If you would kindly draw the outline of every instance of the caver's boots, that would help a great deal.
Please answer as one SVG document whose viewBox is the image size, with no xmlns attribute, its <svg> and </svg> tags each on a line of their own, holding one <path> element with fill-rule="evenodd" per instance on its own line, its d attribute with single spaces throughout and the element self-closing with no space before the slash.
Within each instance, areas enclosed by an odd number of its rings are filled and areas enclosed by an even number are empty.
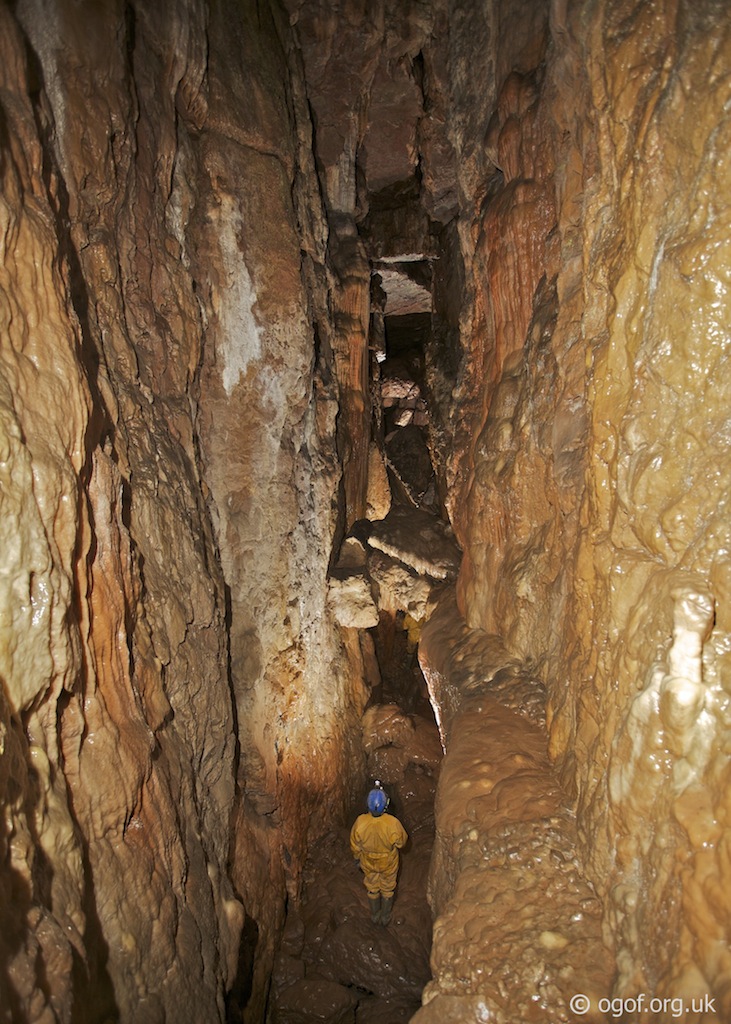
<svg viewBox="0 0 731 1024">
<path fill-rule="evenodd" d="M 390 922 L 393 903 L 395 898 L 391 896 L 389 897 L 383 897 L 381 902 L 380 923 L 385 926 Z"/>
<path fill-rule="evenodd" d="M 373 923 L 379 923 L 383 920 L 381 916 L 382 910 L 382 901 L 380 895 L 376 897 L 368 897 L 371 909 L 371 919 Z"/>
</svg>

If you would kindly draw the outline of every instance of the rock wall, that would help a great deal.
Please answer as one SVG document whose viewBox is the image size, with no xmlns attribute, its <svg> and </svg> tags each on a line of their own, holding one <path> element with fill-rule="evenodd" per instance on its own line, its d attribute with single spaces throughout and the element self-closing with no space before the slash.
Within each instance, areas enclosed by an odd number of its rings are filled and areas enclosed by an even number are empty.
<svg viewBox="0 0 731 1024">
<path fill-rule="evenodd" d="M 396 5 L 382 0 L 366 3 L 350 0 L 334 6 L 329 0 L 284 0 L 304 66 L 308 97 L 316 127 L 315 153 L 330 233 L 329 250 L 335 279 L 332 295 L 333 346 L 338 378 L 342 383 L 337 443 L 343 470 L 346 528 L 367 515 L 371 421 L 380 414 L 368 387 L 377 381 L 374 353 L 379 344 L 369 333 L 373 261 L 436 257 L 442 246 L 437 236 L 456 211 L 454 155 L 445 128 L 448 87 L 443 42 L 446 37 L 446 4 L 403 0 Z"/>
<path fill-rule="evenodd" d="M 439 727 L 446 752 L 435 803 L 436 837 L 429 879 L 429 898 L 436 917 L 431 958 L 433 978 L 423 991 L 423 1007 L 413 1018 L 415 1024 L 488 1020 L 503 1024 L 516 1020 L 566 1021 L 574 1016 L 574 997 L 579 993 L 590 1001 L 586 1020 L 598 1023 L 606 1019 L 598 1004 L 610 995 L 615 962 L 602 937 L 602 905 L 587 878 L 577 840 L 576 816 L 554 765 L 550 762 L 545 724 L 545 687 L 525 663 L 509 655 L 499 636 L 466 625 L 452 593 L 442 599 L 423 630 L 419 654 L 433 702 L 439 710 Z"/>
<path fill-rule="evenodd" d="M 591 26 L 588 63 L 593 104 L 597 111 L 597 170 L 588 204 L 584 240 L 587 310 L 606 309 L 606 326 L 595 334 L 592 322 L 590 473 L 583 505 L 590 526 L 579 547 L 574 607 L 584 603 L 584 579 L 595 577 L 590 630 L 566 664 L 576 710 L 568 714 L 557 697 L 554 743 L 560 757 L 568 744 L 585 753 L 576 769 L 588 854 L 592 836 L 607 827 L 614 840 L 608 850 L 590 853 L 609 898 L 609 918 L 620 952 L 620 992 L 647 987 L 669 996 L 713 994 L 718 1021 L 731 1014 L 728 913 L 720 894 L 729 887 L 726 848 L 728 759 L 723 739 L 728 726 L 728 503 L 731 467 L 724 434 L 726 396 L 723 381 L 728 353 L 731 206 L 724 198 L 729 171 L 729 82 L 717 72 L 731 61 L 731 24 L 717 4 L 629 10 L 611 4 Z M 642 70 L 630 85 L 618 83 L 620 68 L 636 63 Z M 615 200 L 609 212 L 600 198 L 610 180 Z M 631 13 L 633 32 L 617 31 Z M 577 700 L 582 679 L 594 682 Z M 607 772 L 595 769 L 607 757 Z"/>
<path fill-rule="evenodd" d="M 721 4 L 603 2 L 551 5 L 511 39 L 501 34 L 521 5 L 497 5 L 487 17 L 475 11 L 450 24 L 451 138 L 460 166 L 460 241 L 469 293 L 459 326 L 463 358 L 451 420 L 453 451 L 447 504 L 465 554 L 457 595 L 466 628 L 501 638 L 507 658 L 543 680 L 548 694 L 549 751 L 564 784 L 575 797 L 580 855 L 604 904 L 605 936 L 618 957 L 614 994 L 715 1001 L 704 1022 L 729 1019 L 727 789 L 728 494 L 731 466 L 727 450 L 725 383 L 729 313 L 728 107 L 729 19 Z M 486 112 L 475 125 L 475 104 Z"/>
<path fill-rule="evenodd" d="M 367 694 L 357 628 L 335 624 L 327 597 L 334 542 L 368 509 L 370 257 L 429 256 L 436 310 L 424 360 L 439 494 L 465 553 L 439 656 L 428 654 L 446 742 L 468 694 L 449 659 L 455 650 L 500 697 L 475 714 L 517 736 L 523 684 L 546 694 L 551 779 L 574 803 L 542 801 L 567 852 L 555 882 L 571 887 L 575 850 L 603 904 L 604 935 L 617 957 L 615 993 L 714 998 L 705 1022 L 730 1018 L 727 819 L 728 495 L 731 476 L 726 407 L 729 305 L 729 18 L 720 0 L 616 0 L 377 4 L 213 2 L 144 3 L 19 0 L 0 9 L 0 235 L 2 536 L 0 978 L 4 1020 L 223 1019 L 227 1011 L 260 1020 L 287 896 L 297 895 L 305 852 L 352 797 L 362 762 L 358 722 Z M 446 841 L 488 806 L 478 800 L 441 815 L 440 874 L 432 889 L 440 913 L 463 887 Z M 444 921 L 431 996 L 480 993 L 482 981 L 454 957 L 456 915 Z M 566 938 L 546 925 L 525 944 L 526 960 Z M 499 756 L 471 767 L 510 784 Z M 495 868 L 511 864 L 508 842 L 487 849 Z M 532 765 L 548 772 L 531 719 Z M 554 839 L 520 824 L 539 853 Z M 444 772 L 459 787 L 471 760 Z"/>
<path fill-rule="evenodd" d="M 164 250 L 164 198 L 153 195 L 167 168 L 155 165 L 150 112 L 140 110 L 123 41 L 130 30 L 122 6 L 79 19 L 72 6 L 44 12 L 19 4 L 17 22 L 3 7 L 3 304 L 4 458 L 3 829 L 4 946 L 3 1011 L 7 1020 L 117 1017 L 159 1021 L 173 1007 L 187 1003 L 204 1013 L 222 1013 L 224 992 L 234 977 L 243 908 L 234 895 L 226 867 L 234 789 L 234 716 L 227 681 L 224 589 L 201 492 L 190 411 L 184 394 L 199 345 L 194 299 L 179 280 L 176 252 Z M 152 238 L 159 242 L 161 259 L 152 273 Z"/>
<path fill-rule="evenodd" d="M 335 626 L 326 607 L 326 574 L 339 512 L 335 422 L 338 394 L 327 305 L 326 237 L 299 61 L 276 5 L 184 3 L 22 3 L 0 9 L 2 156 L 0 307 L 2 311 L 2 648 L 0 706 L 1 862 L 0 1017 L 4 1020 L 217 1020 L 246 1006 L 247 1020 L 260 1020 L 287 893 L 296 893 L 305 849 L 349 799 L 361 766 L 360 719 L 364 698 L 358 639 Z"/>
</svg>

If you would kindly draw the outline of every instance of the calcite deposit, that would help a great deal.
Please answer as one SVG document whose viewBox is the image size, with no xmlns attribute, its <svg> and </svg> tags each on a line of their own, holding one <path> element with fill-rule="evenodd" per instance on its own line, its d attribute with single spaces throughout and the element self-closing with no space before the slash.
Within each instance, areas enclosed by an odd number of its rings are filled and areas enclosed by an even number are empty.
<svg viewBox="0 0 731 1024">
<path fill-rule="evenodd" d="M 544 687 L 526 667 L 508 659 L 498 638 L 467 627 L 447 594 L 421 634 L 420 655 L 434 703 L 440 710 L 439 725 L 446 756 L 440 778 L 435 811 L 437 833 L 429 880 L 430 901 L 436 916 L 431 962 L 434 978 L 424 990 L 424 1007 L 413 1019 L 420 1024 L 449 1020 L 530 1021 L 571 1019 L 573 996 L 580 992 L 592 1002 L 585 1020 L 603 1021 L 598 1002 L 608 997 L 614 973 L 614 959 L 602 940 L 602 907 L 584 873 L 578 851 L 576 820 L 558 775 L 549 761 L 543 715 Z"/>
<path fill-rule="evenodd" d="M 546 22 L 524 20 L 513 41 L 502 35 L 509 16 L 492 23 L 505 46 L 486 49 L 488 89 L 479 74 L 457 76 L 471 50 L 453 50 L 454 103 L 462 118 L 451 137 L 462 162 L 462 255 L 471 292 L 460 323 L 465 356 L 450 414 L 453 453 L 447 501 L 464 558 L 457 587 L 462 621 L 450 641 L 463 647 L 471 630 L 495 637 L 505 648 L 506 666 L 522 665 L 547 687 L 550 756 L 575 803 L 579 859 L 602 902 L 604 937 L 616 956 L 615 996 L 708 1001 L 690 1020 L 723 1021 L 729 1017 L 728 920 L 725 914 L 727 728 L 726 631 L 729 463 L 725 438 L 725 374 L 729 337 L 727 164 L 729 36 L 728 13 L 716 4 L 636 4 L 619 1 L 592 5 L 551 5 Z M 470 118 L 488 102 L 490 115 L 485 149 L 471 148 Z M 450 708 L 462 702 L 457 668 L 437 682 Z M 454 32 L 480 34 L 483 16 L 466 12 Z M 434 623 L 447 645 L 450 629 Z M 430 992 L 449 990 L 448 976 Z M 474 999 L 484 989 L 473 980 Z"/>
<path fill-rule="evenodd" d="M 238 1012 L 260 1021 L 288 890 L 296 894 L 309 832 L 319 833 L 312 806 L 348 806 L 362 767 L 359 714 L 365 699 L 362 658 L 328 613 L 326 576 L 338 512 L 335 419 L 337 408 L 324 239 L 302 75 L 280 11 L 256 12 L 252 5 L 26 3 L 2 7 L 2 365 L 3 453 L 2 800 L 2 1016 L 8 1020 L 220 1020 Z"/>
<path fill-rule="evenodd" d="M 52 25 L 29 5 L 18 5 L 17 20 L 3 7 L 3 255 L 2 268 L 4 418 L 3 595 L 3 1012 L 7 1020 L 70 1020 L 82 1005 L 92 1018 L 156 1020 L 187 1003 L 202 1015 L 225 1013 L 225 991 L 234 978 L 243 910 L 227 871 L 235 744 L 226 658 L 224 586 L 200 492 L 190 420 L 170 394 L 176 370 L 134 354 L 165 348 L 165 323 L 154 316 L 152 294 L 169 273 L 171 257 L 161 258 L 156 277 L 145 273 L 148 249 L 134 262 L 135 236 L 151 211 L 132 165 L 128 68 L 117 46 L 99 47 L 96 33 L 124 33 L 123 11 L 79 30 L 71 9 L 53 11 Z M 78 67 L 97 71 L 109 88 L 87 97 L 86 117 L 81 119 Z M 196 339 L 194 324 L 178 331 L 178 347 L 185 353 Z"/>
<path fill-rule="evenodd" d="M 294 1020 L 369 1021 L 392 1014 L 422 1021 L 569 1020 L 573 986 L 590 1000 L 586 1019 L 601 1020 L 600 1000 L 635 999 L 695 1001 L 685 1020 L 717 1024 L 731 1020 L 728 754 L 731 530 L 728 406 L 731 238 L 731 19 L 723 0 L 256 0 L 18 0 L 0 7 L 0 1020 L 45 1022 Z M 440 746 L 446 752 L 436 806 L 428 908 L 414 883 L 412 933 L 399 942 L 408 993 L 369 988 L 358 964 L 357 884 L 334 853 L 372 771 L 391 779 L 427 824 Z M 344 907 L 319 917 L 317 859 L 336 865 Z M 425 743 L 412 717 L 427 687 L 438 728 Z M 387 972 L 389 937 L 367 959 L 369 973 Z"/>
</svg>

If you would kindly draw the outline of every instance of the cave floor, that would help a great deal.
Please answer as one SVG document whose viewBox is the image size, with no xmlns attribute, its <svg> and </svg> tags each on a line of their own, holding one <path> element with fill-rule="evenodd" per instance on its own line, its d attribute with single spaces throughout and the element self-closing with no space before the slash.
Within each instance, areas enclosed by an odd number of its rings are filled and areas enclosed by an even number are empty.
<svg viewBox="0 0 731 1024">
<path fill-rule="evenodd" d="M 368 777 L 364 784 L 364 793 L 376 777 L 383 782 L 392 800 L 389 810 L 403 822 L 410 839 L 402 854 L 399 880 L 391 921 L 386 927 L 372 923 L 361 873 L 349 850 L 349 827 L 364 807 L 354 806 L 346 824 L 333 829 L 314 847 L 305 869 L 301 904 L 289 912 L 272 982 L 269 1019 L 275 1024 L 400 1024 L 409 1020 L 421 1005 L 421 993 L 430 976 L 429 961 L 433 918 L 425 894 L 434 833 L 434 799 L 441 755 L 437 726 L 429 712 L 407 714 L 394 704 L 372 705 L 364 719 L 364 741 L 368 758 Z"/>
</svg>

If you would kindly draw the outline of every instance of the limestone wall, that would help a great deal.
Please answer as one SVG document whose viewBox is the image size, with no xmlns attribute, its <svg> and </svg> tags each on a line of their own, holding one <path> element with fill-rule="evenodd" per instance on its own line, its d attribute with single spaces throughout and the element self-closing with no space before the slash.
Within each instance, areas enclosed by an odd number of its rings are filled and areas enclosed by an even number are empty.
<svg viewBox="0 0 731 1024">
<path fill-rule="evenodd" d="M 463 400 L 453 413 L 453 437 L 471 436 L 471 447 L 456 443 L 450 506 L 465 556 L 458 590 L 466 625 L 500 636 L 511 656 L 546 682 L 551 755 L 576 802 L 582 859 L 605 904 L 605 935 L 617 954 L 616 993 L 715 998 L 715 1010 L 704 1021 L 729 1017 L 727 816 L 728 500 L 731 466 L 726 441 L 729 292 L 728 116 L 729 20 L 722 4 L 608 2 L 547 5 L 548 38 L 536 35 L 536 46 L 500 50 L 504 68 L 487 81 L 498 101 L 485 141 L 491 165 L 466 164 L 487 197 L 478 211 L 462 202 L 462 250 L 473 295 L 462 321 Z M 455 102 L 469 110 L 475 85 L 463 74 Z M 458 133 L 454 148 L 470 152 L 474 137 Z"/>
<path fill-rule="evenodd" d="M 727 795 L 728 521 L 729 125 L 730 20 L 721 0 L 457 3 L 340 5 L 340 26 L 328 3 L 144 3 L 21 0 L 0 8 L 0 413 L 2 417 L 0 700 L 0 988 L 3 1019 L 183 1019 L 222 1019 L 227 997 L 259 1020 L 287 893 L 296 894 L 305 849 L 344 804 L 361 764 L 356 725 L 365 699 L 358 634 L 333 625 L 325 598 L 333 541 L 366 509 L 369 405 L 366 386 L 369 285 L 364 233 L 379 247 L 399 188 L 423 206 L 403 213 L 404 245 L 418 236 L 441 261 L 434 277 L 437 328 L 426 357 L 439 488 L 465 554 L 457 589 L 459 614 L 443 639 L 444 661 L 466 631 L 504 653 L 502 702 L 515 680 L 539 681 L 548 696 L 548 743 L 555 776 L 575 805 L 579 859 L 602 900 L 605 938 L 617 955 L 616 992 L 715 997 L 715 1020 L 729 1019 Z M 459 679 L 443 679 L 449 714 L 460 714 Z"/>
<path fill-rule="evenodd" d="M 580 753 L 577 780 L 588 854 L 610 897 L 609 918 L 620 948 L 620 991 L 648 987 L 664 995 L 714 994 L 719 1021 L 730 1015 L 729 982 L 726 843 L 728 758 L 724 738 L 728 725 L 728 504 L 731 464 L 725 440 L 727 386 L 731 206 L 726 200 L 730 130 L 728 68 L 731 61 L 731 25 L 718 5 L 670 5 L 632 12 L 632 34 L 617 31 L 629 12 L 609 5 L 588 38 L 593 103 L 597 111 L 597 174 L 585 217 L 586 310 L 606 309 L 606 327 L 595 334 L 588 314 L 585 328 L 592 341 L 589 387 L 591 418 L 590 470 L 583 507 L 591 528 L 579 547 L 574 609 L 585 603 L 585 578 L 596 580 L 583 653 L 575 649 L 566 665 L 576 709 L 568 714 L 557 697 L 554 738 L 557 754 L 568 740 Z M 619 85 L 620 69 L 630 63 L 642 69 L 630 84 Z M 609 212 L 599 197 L 610 181 L 616 197 Z M 610 849 L 600 852 L 591 839 L 609 829 Z M 601 38 L 602 68 L 595 56 Z"/>
<path fill-rule="evenodd" d="M 225 1020 L 227 1000 L 259 1021 L 287 891 L 296 893 L 304 848 L 345 802 L 360 764 L 360 651 L 333 623 L 325 607 L 326 573 L 338 511 L 335 426 L 338 398 L 326 310 L 325 229 L 313 167 L 311 131 L 298 62 L 286 30 L 266 4 L 22 2 L 0 9 L 1 216 L 2 598 L 0 721 L 0 1020 Z"/>
</svg>

